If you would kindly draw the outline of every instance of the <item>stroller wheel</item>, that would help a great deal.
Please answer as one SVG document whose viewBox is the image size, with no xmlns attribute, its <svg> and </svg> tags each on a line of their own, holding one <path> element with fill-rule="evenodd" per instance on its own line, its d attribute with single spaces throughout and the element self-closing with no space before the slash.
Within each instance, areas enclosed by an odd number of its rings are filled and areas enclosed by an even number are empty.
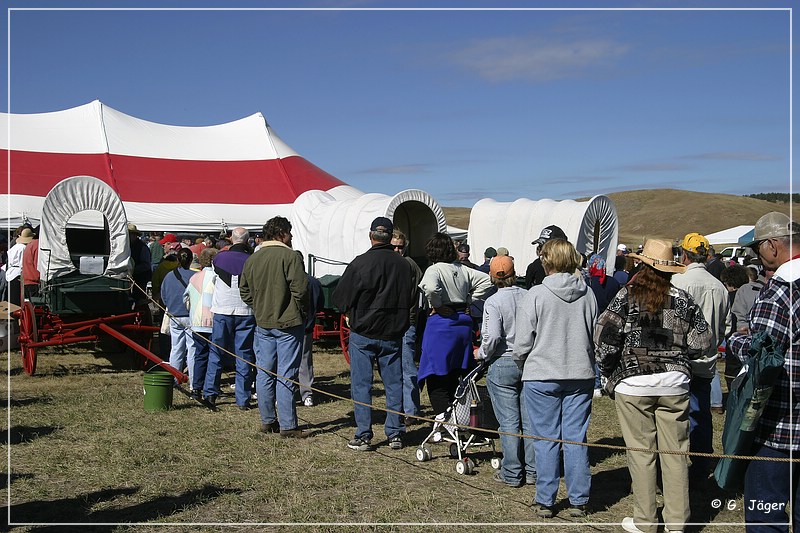
<svg viewBox="0 0 800 533">
<path fill-rule="evenodd" d="M 473 460 L 465 457 L 465 458 L 456 462 L 455 467 L 456 472 L 460 475 L 470 475 L 474 472 L 475 464 Z"/>
<path fill-rule="evenodd" d="M 417 449 L 415 454 L 418 461 L 421 462 L 429 461 L 432 456 L 431 450 L 427 447 L 421 447 Z"/>
<path fill-rule="evenodd" d="M 449 454 L 451 458 L 459 458 L 459 445 L 456 443 L 451 443 L 449 449 Z"/>
<path fill-rule="evenodd" d="M 500 469 L 502 465 L 502 462 L 500 457 L 492 457 L 490 463 L 492 468 L 496 470 Z"/>
<path fill-rule="evenodd" d="M 465 458 L 464 461 L 465 464 L 467 469 L 466 474 L 469 475 L 473 474 L 475 467 L 476 466 L 474 461 L 470 458 Z"/>
</svg>

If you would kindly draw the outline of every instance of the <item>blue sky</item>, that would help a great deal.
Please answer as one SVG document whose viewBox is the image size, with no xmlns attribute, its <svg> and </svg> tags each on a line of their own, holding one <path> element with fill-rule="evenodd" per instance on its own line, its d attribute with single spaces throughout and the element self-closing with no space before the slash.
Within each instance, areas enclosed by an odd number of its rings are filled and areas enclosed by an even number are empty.
<svg viewBox="0 0 800 533">
<path fill-rule="evenodd" d="M 790 15 L 788 11 L 679 10 L 387 11 L 315 11 L 10 11 L 8 110 L 19 113 L 47 112 L 76 106 L 98 99 L 122 112 L 151 121 L 188 126 L 224 123 L 261 111 L 278 134 L 301 155 L 342 180 L 365 191 L 392 194 L 411 187 L 426 190 L 444 206 L 472 206 L 478 199 L 568 199 L 633 189 L 668 188 L 737 194 L 790 190 Z M 642 2 L 519 2 L 503 3 L 509 7 L 714 7 L 714 3 Z M 282 4 L 250 1 L 236 6 L 283 6 L 372 8 L 391 6 L 387 2 L 286 2 Z M 11 2 L 10 7 L 119 7 L 123 3 Z M 396 2 L 404 7 L 422 6 L 473 7 L 479 3 Z M 725 2 L 726 7 L 781 7 L 791 2 Z M 228 3 L 181 2 L 180 7 L 232 6 Z"/>
</svg>

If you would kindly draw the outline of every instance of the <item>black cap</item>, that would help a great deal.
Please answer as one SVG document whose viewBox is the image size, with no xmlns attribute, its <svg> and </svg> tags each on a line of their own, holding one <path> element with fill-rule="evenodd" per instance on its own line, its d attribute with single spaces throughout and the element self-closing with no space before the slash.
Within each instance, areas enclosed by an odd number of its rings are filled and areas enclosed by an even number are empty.
<svg viewBox="0 0 800 533">
<path fill-rule="evenodd" d="M 566 235 L 563 230 L 559 227 L 555 225 L 550 225 L 552 226 L 548 226 L 542 230 L 538 239 L 534 240 L 531 244 L 535 245 L 539 245 L 544 243 L 552 239 L 557 239 L 568 240 Z"/>
<path fill-rule="evenodd" d="M 370 227 L 370 231 L 378 231 L 379 228 L 383 228 L 386 233 L 393 233 L 393 223 L 389 218 L 385 217 L 376 217 L 373 221 Z"/>
<path fill-rule="evenodd" d="M 470 248 L 468 244 L 461 244 L 457 247 L 457 251 L 463 253 L 468 253 L 470 252 Z"/>
</svg>

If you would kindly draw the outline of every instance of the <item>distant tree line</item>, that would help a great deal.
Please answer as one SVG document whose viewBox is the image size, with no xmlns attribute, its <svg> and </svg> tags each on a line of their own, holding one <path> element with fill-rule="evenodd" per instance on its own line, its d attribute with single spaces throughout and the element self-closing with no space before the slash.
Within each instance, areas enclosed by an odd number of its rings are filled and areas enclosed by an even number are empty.
<svg viewBox="0 0 800 533">
<path fill-rule="evenodd" d="M 761 193 L 746 195 L 745 196 L 757 199 L 764 200 L 775 203 L 788 203 L 790 200 L 790 193 L 783 193 L 771 192 L 769 193 Z M 800 193 L 795 193 L 791 195 L 791 201 L 795 203 L 800 203 Z"/>
</svg>

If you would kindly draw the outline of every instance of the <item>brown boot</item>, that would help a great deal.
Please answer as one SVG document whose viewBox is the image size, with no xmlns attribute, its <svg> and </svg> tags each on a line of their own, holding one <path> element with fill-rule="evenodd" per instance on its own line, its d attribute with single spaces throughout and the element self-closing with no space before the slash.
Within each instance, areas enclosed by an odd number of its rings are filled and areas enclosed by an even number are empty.
<svg viewBox="0 0 800 533">
<path fill-rule="evenodd" d="M 280 430 L 280 436 L 284 438 L 307 438 L 311 435 L 309 432 L 305 432 L 297 428 L 289 430 Z"/>
<path fill-rule="evenodd" d="M 268 424 L 262 424 L 261 427 L 260 432 L 265 433 L 279 433 L 280 431 L 279 423 L 276 421 Z"/>
</svg>

